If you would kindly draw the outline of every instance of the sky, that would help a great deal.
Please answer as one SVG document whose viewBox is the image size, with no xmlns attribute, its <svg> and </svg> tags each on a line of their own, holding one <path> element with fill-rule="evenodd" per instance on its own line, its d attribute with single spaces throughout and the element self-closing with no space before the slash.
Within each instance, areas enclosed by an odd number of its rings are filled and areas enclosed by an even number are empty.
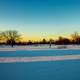
<svg viewBox="0 0 80 80">
<path fill-rule="evenodd" d="M 80 0 L 0 0 L 0 31 L 9 30 L 15 30 L 19 31 L 23 36 L 24 34 L 25 40 L 30 40 L 28 39 L 37 40 L 44 38 L 56 38 L 56 37 L 61 35 L 64 36 L 68 36 L 73 33 L 77 31 L 78 33 L 80 30 Z"/>
</svg>

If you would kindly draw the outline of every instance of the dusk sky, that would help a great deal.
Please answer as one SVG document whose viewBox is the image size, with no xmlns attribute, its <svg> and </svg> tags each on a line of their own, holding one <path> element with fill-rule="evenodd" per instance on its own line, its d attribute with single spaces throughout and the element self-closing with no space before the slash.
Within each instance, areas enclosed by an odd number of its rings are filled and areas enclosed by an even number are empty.
<svg viewBox="0 0 80 80">
<path fill-rule="evenodd" d="M 1 31 L 6 30 L 16 30 L 18 31 L 23 35 L 27 37 L 27 39 L 31 39 L 35 40 L 36 38 L 36 40 L 42 38 L 53 38 L 60 35 L 65 36 L 67 36 L 72 33 L 76 31 L 79 32 L 80 30 L 80 0 L 0 0 L 0 29 Z"/>
</svg>

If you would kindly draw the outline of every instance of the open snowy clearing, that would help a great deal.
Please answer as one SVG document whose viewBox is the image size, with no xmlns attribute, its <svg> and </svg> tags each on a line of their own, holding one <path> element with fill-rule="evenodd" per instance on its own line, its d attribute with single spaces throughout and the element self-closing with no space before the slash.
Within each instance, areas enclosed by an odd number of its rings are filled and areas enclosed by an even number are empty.
<svg viewBox="0 0 80 80">
<path fill-rule="evenodd" d="M 64 56 L 48 56 L 34 57 L 5 57 L 7 58 L 3 57 L 0 57 L 0 63 L 9 63 L 22 62 L 31 62 L 44 61 L 54 61 L 63 60 L 67 60 L 80 59 L 80 55 L 66 55 Z"/>
<path fill-rule="evenodd" d="M 0 51 L 10 51 L 23 50 L 55 50 L 53 49 L 58 50 L 67 50 L 74 49 L 72 50 L 77 49 L 79 50 L 80 49 L 80 45 L 52 45 L 50 49 L 49 45 L 42 45 L 36 46 L 34 45 L 30 46 L 32 45 L 28 46 L 13 46 L 15 47 L 8 46 L 2 45 L 4 46 L 0 46 Z"/>
</svg>

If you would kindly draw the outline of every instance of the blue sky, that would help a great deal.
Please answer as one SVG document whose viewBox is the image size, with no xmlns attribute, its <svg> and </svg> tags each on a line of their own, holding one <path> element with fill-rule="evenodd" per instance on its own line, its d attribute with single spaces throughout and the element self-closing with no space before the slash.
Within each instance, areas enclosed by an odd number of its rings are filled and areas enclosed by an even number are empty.
<svg viewBox="0 0 80 80">
<path fill-rule="evenodd" d="M 38 37 L 52 37 L 61 35 L 66 36 L 76 31 L 78 31 L 79 33 L 80 27 L 80 0 L 0 0 L 0 29 L 3 30 L 11 30 L 9 29 L 17 30 L 24 35 L 28 37 L 33 37 L 31 38 Z"/>
</svg>

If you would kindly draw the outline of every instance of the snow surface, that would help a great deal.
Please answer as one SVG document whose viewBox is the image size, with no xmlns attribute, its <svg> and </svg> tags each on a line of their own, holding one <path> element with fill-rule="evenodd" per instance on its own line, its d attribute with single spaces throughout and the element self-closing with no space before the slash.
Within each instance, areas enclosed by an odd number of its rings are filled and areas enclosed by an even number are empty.
<svg viewBox="0 0 80 80">
<path fill-rule="evenodd" d="M 4 46 L 0 46 L 0 51 L 10 51 L 23 50 L 49 50 L 58 49 L 58 50 L 62 49 L 66 50 L 64 49 L 80 49 L 80 45 L 53 45 L 52 44 L 51 49 L 49 45 L 40 45 L 38 46 L 34 45 L 30 46 L 32 45 L 28 46 L 15 46 L 12 48 L 11 46 L 7 46 L 3 45 Z"/>
<path fill-rule="evenodd" d="M 2 57 L 0 59 L 0 63 L 8 63 L 21 62 L 31 62 L 44 61 L 52 61 L 65 60 L 69 60 L 80 59 L 80 55 L 67 55 L 65 56 L 48 56 L 34 57 L 6 57 L 8 58 Z"/>
</svg>

